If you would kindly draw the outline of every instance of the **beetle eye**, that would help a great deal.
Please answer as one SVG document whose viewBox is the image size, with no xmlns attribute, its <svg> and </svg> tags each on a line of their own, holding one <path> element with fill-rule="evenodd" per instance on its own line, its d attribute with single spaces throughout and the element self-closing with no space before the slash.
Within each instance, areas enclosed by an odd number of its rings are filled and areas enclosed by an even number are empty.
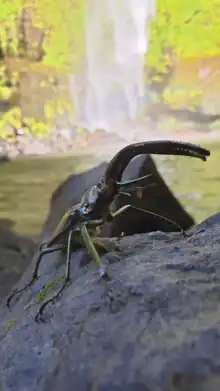
<svg viewBox="0 0 220 391">
<path fill-rule="evenodd" d="M 97 189 L 100 190 L 101 190 L 102 186 L 102 183 L 99 182 L 97 186 Z"/>
<path fill-rule="evenodd" d="M 80 208 L 82 213 L 85 214 L 86 214 L 90 213 L 92 209 L 91 205 L 87 203 L 88 204 L 86 204 Z"/>
<path fill-rule="evenodd" d="M 99 194 L 99 190 L 97 186 L 93 186 L 90 190 L 88 194 L 88 197 L 89 205 L 94 204 L 97 200 Z"/>
</svg>

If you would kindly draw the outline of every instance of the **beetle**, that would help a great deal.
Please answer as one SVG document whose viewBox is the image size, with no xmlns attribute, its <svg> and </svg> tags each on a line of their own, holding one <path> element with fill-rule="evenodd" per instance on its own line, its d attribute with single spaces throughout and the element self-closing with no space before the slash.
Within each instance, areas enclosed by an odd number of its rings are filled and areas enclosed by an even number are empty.
<svg viewBox="0 0 220 391">
<path fill-rule="evenodd" d="M 152 175 L 148 175 L 128 181 L 122 181 L 123 173 L 131 160 L 138 155 L 143 154 L 149 154 L 178 155 L 194 157 L 206 161 L 207 157 L 210 156 L 210 151 L 194 144 L 177 141 L 159 141 L 149 141 L 132 144 L 126 146 L 121 150 L 110 160 L 103 177 L 98 184 L 94 185 L 87 191 L 83 195 L 80 202 L 69 209 L 64 215 L 48 241 L 40 246 L 31 280 L 22 288 L 13 292 L 7 299 L 7 305 L 10 309 L 10 304 L 13 297 L 31 286 L 38 277 L 38 272 L 41 261 L 44 255 L 59 251 L 66 251 L 66 270 L 63 284 L 59 290 L 49 299 L 44 302 L 40 307 L 35 318 L 36 321 L 43 320 L 43 312 L 46 306 L 57 298 L 70 282 L 70 264 L 72 245 L 79 245 L 86 248 L 99 269 L 100 277 L 105 284 L 110 302 L 114 299 L 112 292 L 108 288 L 107 283 L 109 276 L 102 263 L 97 249 L 101 249 L 107 252 L 118 250 L 117 246 L 114 242 L 107 238 L 102 238 L 94 235 L 98 227 L 102 227 L 105 223 L 117 218 L 130 208 L 141 210 L 129 204 L 124 205 L 114 212 L 111 207 L 113 202 L 117 196 L 124 193 L 129 194 L 134 190 L 151 185 L 149 180 Z M 184 230 L 176 223 L 163 216 L 158 215 L 143 209 L 143 213 L 150 213 L 170 222 L 178 227 L 180 231 L 184 234 Z"/>
</svg>

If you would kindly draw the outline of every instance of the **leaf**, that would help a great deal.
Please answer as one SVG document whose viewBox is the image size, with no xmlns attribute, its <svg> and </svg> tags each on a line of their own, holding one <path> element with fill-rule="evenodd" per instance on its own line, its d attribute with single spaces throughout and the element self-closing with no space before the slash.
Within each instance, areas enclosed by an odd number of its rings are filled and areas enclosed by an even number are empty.
<svg viewBox="0 0 220 391">
<path fill-rule="evenodd" d="M 150 46 L 149 51 L 146 55 L 146 62 L 147 66 L 154 66 L 159 72 L 162 67 L 162 63 L 166 63 L 164 53 L 164 49 L 169 48 L 180 57 L 200 57 L 216 56 L 220 55 L 220 47 L 219 43 L 220 29 L 220 0 L 206 1 L 208 0 L 157 0 L 157 12 L 155 20 L 151 23 L 150 36 Z"/>
</svg>

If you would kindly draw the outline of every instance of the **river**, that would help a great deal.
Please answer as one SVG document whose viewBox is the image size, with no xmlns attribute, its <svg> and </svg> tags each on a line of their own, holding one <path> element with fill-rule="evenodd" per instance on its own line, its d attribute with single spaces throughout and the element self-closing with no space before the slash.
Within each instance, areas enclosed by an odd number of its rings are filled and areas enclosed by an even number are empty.
<svg viewBox="0 0 220 391">
<path fill-rule="evenodd" d="M 36 238 L 41 230 L 42 224 L 47 215 L 50 198 L 52 192 L 59 184 L 63 180 L 69 175 L 76 172 L 81 172 L 94 164 L 94 156 L 81 157 L 63 156 L 61 157 L 31 157 L 19 158 L 6 164 L 0 166 L 0 224 L 10 225 L 15 231 L 24 235 Z M 197 222 L 199 222 L 220 209 L 220 175 L 219 170 L 220 142 L 203 142 L 202 145 L 211 149 L 211 156 L 205 164 L 200 160 L 184 157 L 168 157 L 156 158 L 159 169 L 166 181 L 188 211 L 193 215 Z"/>
</svg>

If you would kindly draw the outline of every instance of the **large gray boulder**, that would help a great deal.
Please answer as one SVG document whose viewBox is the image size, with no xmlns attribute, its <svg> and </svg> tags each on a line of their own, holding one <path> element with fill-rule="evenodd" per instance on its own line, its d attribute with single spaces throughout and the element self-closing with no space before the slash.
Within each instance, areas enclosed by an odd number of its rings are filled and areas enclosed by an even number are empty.
<svg viewBox="0 0 220 391">
<path fill-rule="evenodd" d="M 46 256 L 41 268 L 41 276 L 32 289 L 22 295 L 10 312 L 2 306 L 0 310 L 1 327 L 0 358 L 0 391 L 86 391 L 90 390 L 111 391 L 218 391 L 220 387 L 220 213 L 198 227 L 200 231 L 196 234 L 196 228 L 191 229 L 192 236 L 185 238 L 178 233 L 162 233 L 158 232 L 125 237 L 120 240 L 121 253 L 105 255 L 104 261 L 109 263 L 110 285 L 117 296 L 115 306 L 110 310 L 106 297 L 105 289 L 102 283 L 97 281 L 96 268 L 83 249 L 72 255 L 72 283 L 59 299 L 45 310 L 45 323 L 36 324 L 34 318 L 39 304 L 34 304 L 34 299 L 44 284 L 51 282 L 64 273 L 64 264 L 59 260 L 59 256 Z M 22 286 L 30 275 L 29 269 L 18 286 Z"/>
<path fill-rule="evenodd" d="M 171 227 L 153 225 L 152 220 L 141 220 L 139 225 L 137 216 L 129 217 L 136 231 L 161 229 L 155 232 L 138 234 L 122 238 L 119 243 L 120 252 L 107 254 L 102 261 L 107 264 L 111 280 L 108 284 L 112 288 L 116 298 L 113 307 L 109 307 L 105 287 L 98 279 L 97 268 L 83 249 L 72 254 L 71 267 L 72 283 L 54 304 L 45 308 L 45 323 L 37 324 L 34 320 L 37 311 L 43 300 L 60 287 L 59 277 L 64 274 L 65 268 L 63 257 L 59 254 L 46 255 L 40 267 L 40 277 L 33 286 L 15 300 L 11 310 L 7 309 L 3 300 L 0 307 L 0 391 L 7 391 L 89 391 L 175 391 L 218 391 L 220 383 L 218 374 L 220 354 L 220 350 L 218 346 L 220 313 L 219 308 L 220 242 L 219 238 L 220 226 L 220 217 L 217 215 L 201 226 L 201 231 L 196 234 L 197 226 L 190 229 L 191 237 L 184 238 L 180 233 L 168 233 Z M 47 240 L 65 210 L 79 200 L 83 192 L 99 180 L 105 167 L 105 163 L 80 176 L 71 176 L 52 195 L 50 212 L 39 241 Z M 168 213 L 169 217 L 182 222 L 185 228 L 191 228 L 193 220 L 185 211 L 169 190 L 162 178 L 158 179 L 155 165 L 151 159 L 145 157 L 140 168 L 140 159 L 133 172 L 127 175 L 135 177 L 149 168 L 157 181 L 158 194 L 154 193 L 159 204 L 161 213 Z M 134 202 L 142 202 L 153 211 L 157 202 L 149 197 L 149 188 L 142 200 L 135 198 Z M 18 288 L 22 287 L 30 278 L 34 263 L 34 259 L 18 284 Z M 111 226 L 109 232 L 110 236 L 128 226 L 128 220 L 122 220 L 120 225 Z M 47 289 L 52 281 L 51 290 Z M 171 208 L 165 207 L 170 203 Z"/>
</svg>

